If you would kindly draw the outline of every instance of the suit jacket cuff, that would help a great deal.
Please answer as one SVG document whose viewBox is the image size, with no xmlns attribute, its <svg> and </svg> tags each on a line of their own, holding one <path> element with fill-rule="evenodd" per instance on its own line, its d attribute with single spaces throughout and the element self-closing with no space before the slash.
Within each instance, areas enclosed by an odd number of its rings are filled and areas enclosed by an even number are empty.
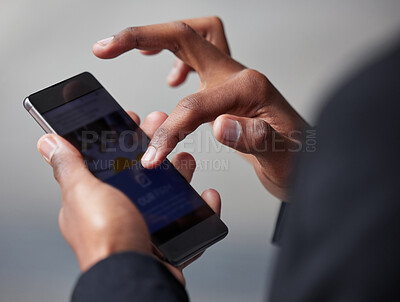
<svg viewBox="0 0 400 302">
<path fill-rule="evenodd" d="M 188 301 L 188 296 L 183 286 L 170 272 L 164 265 L 152 257 L 134 252 L 125 252 L 112 255 L 96 264 L 86 272 L 81 275 L 75 287 L 71 300 L 74 302 L 86 301 L 85 302 L 97 301 L 95 302 L 110 301 L 116 302 L 123 301 Z"/>
</svg>

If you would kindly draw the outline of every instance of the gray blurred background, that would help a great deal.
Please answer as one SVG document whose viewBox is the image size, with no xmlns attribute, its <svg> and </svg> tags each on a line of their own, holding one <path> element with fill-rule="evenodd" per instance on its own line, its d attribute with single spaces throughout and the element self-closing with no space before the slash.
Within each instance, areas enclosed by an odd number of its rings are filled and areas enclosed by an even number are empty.
<svg viewBox="0 0 400 302">
<path fill-rule="evenodd" d="M 1 0 L 0 9 L 0 110 L 1 163 L 0 244 L 0 301 L 68 301 L 79 271 L 75 257 L 59 232 L 57 219 L 60 205 L 60 193 L 50 168 L 36 150 L 36 141 L 44 133 L 22 107 L 22 99 L 29 94 L 85 70 L 92 72 L 124 108 L 134 110 L 142 117 L 156 109 L 170 113 L 181 98 L 197 90 L 198 76 L 192 75 L 182 87 L 175 89 L 168 88 L 164 80 L 173 62 L 172 54 L 165 52 L 153 57 L 143 57 L 136 50 L 110 61 L 101 61 L 91 54 L 91 45 L 95 41 L 109 36 L 128 26 L 165 22 L 178 19 L 211 15 L 217 15 L 223 18 L 233 57 L 246 65 L 265 73 L 289 101 L 310 123 L 314 122 L 325 95 L 350 72 L 389 44 L 400 27 L 400 0 L 358 0 L 324 1 L 319 0 L 255 1 L 226 0 L 222 1 L 117 1 Z M 200 164 L 192 184 L 199 192 L 211 186 L 219 190 L 223 201 L 222 217 L 230 228 L 230 234 L 224 241 L 211 248 L 201 259 L 186 269 L 187 284 L 192 301 L 264 301 L 276 250 L 270 243 L 279 202 L 262 187 L 249 165 L 234 153 L 214 142 L 209 125 L 204 125 L 177 149 L 191 151 Z M 225 169 L 217 169 L 222 160 Z"/>
</svg>

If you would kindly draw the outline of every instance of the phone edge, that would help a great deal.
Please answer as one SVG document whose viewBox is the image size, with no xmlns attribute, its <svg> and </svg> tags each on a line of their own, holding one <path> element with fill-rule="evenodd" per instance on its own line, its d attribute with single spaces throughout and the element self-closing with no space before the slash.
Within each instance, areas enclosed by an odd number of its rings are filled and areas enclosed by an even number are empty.
<svg viewBox="0 0 400 302">
<path fill-rule="evenodd" d="M 222 240 L 227 236 L 229 232 L 227 227 L 226 226 L 226 231 L 222 233 L 221 234 L 221 235 L 215 238 L 211 241 L 200 248 L 194 251 L 188 255 L 180 259 L 175 261 L 173 260 L 165 259 L 167 262 L 176 267 L 183 265 L 200 254 L 205 251 L 210 247 Z"/>
<path fill-rule="evenodd" d="M 57 134 L 55 130 L 50 126 L 38 111 L 34 108 L 29 99 L 29 97 L 26 97 L 23 102 L 23 106 L 45 132 L 49 134 Z"/>
</svg>

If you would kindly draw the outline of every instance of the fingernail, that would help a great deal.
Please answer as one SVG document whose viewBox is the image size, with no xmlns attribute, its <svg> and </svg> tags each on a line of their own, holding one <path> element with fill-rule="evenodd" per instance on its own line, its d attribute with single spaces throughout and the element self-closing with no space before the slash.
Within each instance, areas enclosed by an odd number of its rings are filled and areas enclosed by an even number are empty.
<svg viewBox="0 0 400 302">
<path fill-rule="evenodd" d="M 167 78 L 168 81 L 174 80 L 177 77 L 178 73 L 178 68 L 174 67 L 173 67 L 170 72 Z"/>
<path fill-rule="evenodd" d="M 233 142 L 237 142 L 240 136 L 241 130 L 241 126 L 238 121 L 233 120 L 229 119 L 224 120 L 223 129 L 222 139 L 226 141 Z"/>
<path fill-rule="evenodd" d="M 56 141 L 51 137 L 46 137 L 40 141 L 40 145 L 38 147 L 39 152 L 40 152 L 47 162 L 51 162 L 52 157 L 54 154 L 58 146 Z"/>
<path fill-rule="evenodd" d="M 156 149 L 152 146 L 149 146 L 147 150 L 143 156 L 142 159 L 142 161 L 149 162 L 153 161 L 155 157 L 156 153 Z"/>
<path fill-rule="evenodd" d="M 107 46 L 114 38 L 113 36 L 99 41 L 96 43 L 99 44 L 101 46 Z"/>
</svg>

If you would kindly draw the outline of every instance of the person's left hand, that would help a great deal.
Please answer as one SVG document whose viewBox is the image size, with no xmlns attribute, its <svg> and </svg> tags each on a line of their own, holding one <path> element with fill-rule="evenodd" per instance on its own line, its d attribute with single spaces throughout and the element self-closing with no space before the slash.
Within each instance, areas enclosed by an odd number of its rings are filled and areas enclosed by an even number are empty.
<svg viewBox="0 0 400 302">
<path fill-rule="evenodd" d="M 115 253 L 127 251 L 133 251 L 150 255 L 158 259 L 152 246 L 149 231 L 142 216 L 129 198 L 120 191 L 94 177 L 87 168 L 80 153 L 71 144 L 61 137 L 53 134 L 46 134 L 38 142 L 38 149 L 49 164 L 53 167 L 55 179 L 59 182 L 62 193 L 62 207 L 59 214 L 59 223 L 62 234 L 75 253 L 82 271 L 86 271 L 97 262 Z M 189 153 L 180 153 L 173 158 L 172 163 L 189 183 L 196 167 L 195 161 Z M 166 120 L 167 114 L 160 112 L 155 112 L 147 116 L 141 127 L 150 138 L 159 126 Z M 219 216 L 221 206 L 220 195 L 214 190 L 210 189 L 203 192 L 202 197 Z M 188 263 L 178 268 L 164 262 L 167 267 L 181 283 L 185 283 L 182 270 Z M 134 112 L 128 112 L 134 121 L 139 124 L 139 118 Z"/>
</svg>

